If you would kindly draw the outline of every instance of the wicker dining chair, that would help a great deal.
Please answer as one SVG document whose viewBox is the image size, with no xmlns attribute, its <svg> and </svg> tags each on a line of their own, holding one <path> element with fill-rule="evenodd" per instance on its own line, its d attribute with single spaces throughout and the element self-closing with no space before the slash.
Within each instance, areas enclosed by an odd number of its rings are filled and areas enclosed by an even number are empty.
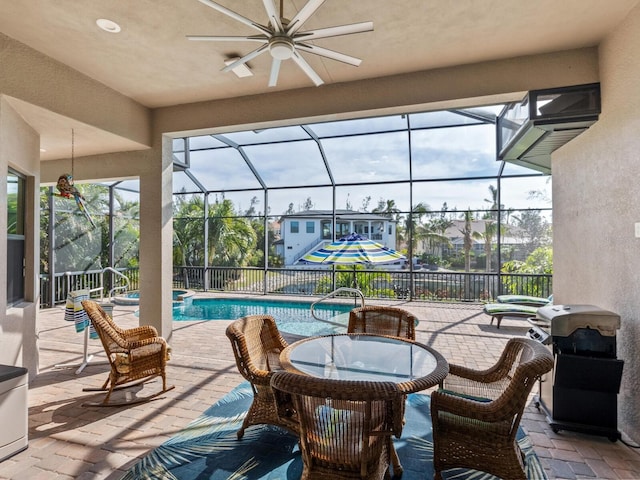
<svg viewBox="0 0 640 480">
<path fill-rule="evenodd" d="M 392 435 L 400 437 L 403 425 L 401 405 L 403 398 L 396 384 L 391 382 L 352 381 L 312 377 L 284 371 L 273 374 L 271 384 L 275 391 L 290 394 L 299 422 L 300 448 L 303 461 L 302 480 L 375 479 L 390 479 L 390 461 L 399 464 L 392 440 Z M 400 475 L 401 470 L 393 473 Z"/>
<path fill-rule="evenodd" d="M 415 315 L 401 308 L 389 306 L 365 306 L 350 310 L 347 333 L 363 333 L 383 335 L 388 335 L 415 340 L 415 326 L 418 321 Z"/>
<path fill-rule="evenodd" d="M 274 318 L 269 315 L 249 315 L 236 320 L 227 327 L 226 334 L 231 343 L 238 370 L 246 380 L 250 382 L 253 392 L 254 398 L 241 427 L 237 433 L 238 440 L 243 437 L 245 429 L 252 425 L 269 424 L 284 427 L 297 434 L 297 421 L 292 409 L 288 410 L 290 416 L 279 417 L 273 391 L 270 384 L 272 373 L 280 368 L 279 357 L 280 353 L 288 344 L 281 335 L 278 329 Z"/>
<path fill-rule="evenodd" d="M 166 365 L 170 355 L 170 350 L 164 338 L 158 336 L 157 331 L 153 326 L 146 325 L 128 329 L 124 329 L 118 326 L 111 318 L 94 300 L 83 300 L 82 305 L 101 341 L 110 365 L 110 374 L 101 388 L 85 388 L 84 391 L 101 391 L 108 392 L 101 403 L 85 402 L 85 406 L 120 406 L 146 402 L 174 388 L 174 386 L 167 386 L 166 371 Z M 132 400 L 110 402 L 113 391 L 136 386 L 158 376 L 162 378 L 162 390 L 150 395 L 136 398 Z"/>
<path fill-rule="evenodd" d="M 524 337 L 510 339 L 496 364 L 487 370 L 479 371 L 456 365 L 449 365 L 449 373 L 440 389 L 431 393 L 431 411 L 433 426 L 434 458 L 435 479 L 441 479 L 443 470 L 462 467 L 483 471 L 507 479 L 526 479 L 523 454 L 517 443 L 516 435 L 530 391 L 539 378 L 553 368 L 553 358 L 549 350 L 539 342 Z"/>
</svg>

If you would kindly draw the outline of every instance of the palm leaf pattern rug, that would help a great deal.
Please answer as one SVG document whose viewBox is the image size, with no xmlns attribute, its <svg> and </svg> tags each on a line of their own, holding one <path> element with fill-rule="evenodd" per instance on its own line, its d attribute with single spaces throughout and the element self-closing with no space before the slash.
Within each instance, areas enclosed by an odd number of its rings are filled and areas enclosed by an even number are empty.
<svg viewBox="0 0 640 480">
<path fill-rule="evenodd" d="M 275 426 L 252 426 L 247 429 L 242 440 L 237 440 L 236 433 L 252 400 L 252 393 L 249 383 L 243 382 L 192 422 L 181 432 L 145 456 L 126 473 L 122 480 L 150 480 L 155 479 L 174 480 L 296 480 L 300 478 L 302 471 L 302 461 L 295 436 Z M 403 480 L 433 478 L 433 448 L 429 406 L 430 396 L 422 394 L 412 394 L 407 397 L 406 420 L 401 439 L 393 439 L 404 470 Z M 527 436 L 520 429 L 517 440 L 524 452 L 528 478 L 532 480 L 547 478 Z M 458 469 L 445 472 L 445 479 L 468 480 L 496 480 L 494 476 L 471 470 Z"/>
</svg>

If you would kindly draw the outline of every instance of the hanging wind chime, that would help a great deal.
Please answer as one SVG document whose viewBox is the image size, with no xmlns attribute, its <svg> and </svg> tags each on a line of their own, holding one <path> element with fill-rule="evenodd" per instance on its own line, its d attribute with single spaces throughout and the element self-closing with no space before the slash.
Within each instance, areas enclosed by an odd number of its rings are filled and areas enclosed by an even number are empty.
<svg viewBox="0 0 640 480">
<path fill-rule="evenodd" d="M 72 128 L 72 134 L 71 165 L 71 173 L 63 173 L 58 179 L 56 186 L 59 192 L 56 196 L 69 199 L 73 198 L 77 204 L 78 208 L 88 220 L 93 227 L 96 226 L 87 208 L 85 198 L 74 185 L 73 179 L 74 165 L 74 147 L 75 143 L 74 138 L 74 131 Z"/>
</svg>

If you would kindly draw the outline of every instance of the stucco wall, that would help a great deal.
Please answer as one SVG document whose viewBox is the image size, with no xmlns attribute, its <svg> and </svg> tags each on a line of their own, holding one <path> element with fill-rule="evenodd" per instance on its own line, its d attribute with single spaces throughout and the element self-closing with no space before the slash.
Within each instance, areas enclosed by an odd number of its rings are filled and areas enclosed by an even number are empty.
<svg viewBox="0 0 640 480">
<path fill-rule="evenodd" d="M 634 227 L 640 220 L 640 189 L 637 182 L 640 177 L 640 102 L 638 47 L 640 43 L 640 7 L 636 7 L 621 26 L 602 43 L 599 50 L 602 97 L 602 113 L 598 122 L 585 133 L 555 153 L 552 159 L 554 232 L 554 303 L 590 303 L 621 314 L 622 325 L 617 337 L 618 357 L 625 361 L 621 391 L 618 398 L 619 428 L 636 442 L 640 441 L 640 359 L 640 238 L 635 238 Z"/>
<path fill-rule="evenodd" d="M 0 61 L 2 65 L 2 73 L 0 77 L 0 94 L 7 95 L 128 139 L 144 145 L 151 144 L 150 116 L 149 110 L 129 98 L 78 72 L 0 33 Z"/>
<path fill-rule="evenodd" d="M 7 187 L 0 189 L 0 245 L 5 253 L 0 256 L 0 301 L 1 308 L 6 312 L 0 316 L 0 364 L 23 366 L 29 369 L 29 377 L 33 378 L 38 373 L 38 356 L 36 326 L 39 296 L 37 277 L 39 265 L 39 208 L 34 208 L 39 198 L 39 136 L 12 108 L 4 99 L 0 96 L 0 172 L 6 172 L 9 167 L 27 177 L 27 190 L 25 228 L 25 301 L 10 308 L 6 308 L 6 258 L 7 236 Z"/>
</svg>

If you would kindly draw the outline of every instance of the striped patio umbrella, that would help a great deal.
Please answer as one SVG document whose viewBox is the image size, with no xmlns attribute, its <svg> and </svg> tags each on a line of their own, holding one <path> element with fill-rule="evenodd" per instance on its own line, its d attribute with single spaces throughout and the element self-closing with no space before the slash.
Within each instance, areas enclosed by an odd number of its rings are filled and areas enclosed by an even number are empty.
<svg viewBox="0 0 640 480">
<path fill-rule="evenodd" d="M 382 245 L 358 234 L 353 233 L 321 248 L 302 257 L 302 260 L 309 263 L 322 264 L 354 265 L 357 264 L 380 264 L 391 263 L 401 260 L 406 260 L 406 257 L 398 252 Z"/>
</svg>

